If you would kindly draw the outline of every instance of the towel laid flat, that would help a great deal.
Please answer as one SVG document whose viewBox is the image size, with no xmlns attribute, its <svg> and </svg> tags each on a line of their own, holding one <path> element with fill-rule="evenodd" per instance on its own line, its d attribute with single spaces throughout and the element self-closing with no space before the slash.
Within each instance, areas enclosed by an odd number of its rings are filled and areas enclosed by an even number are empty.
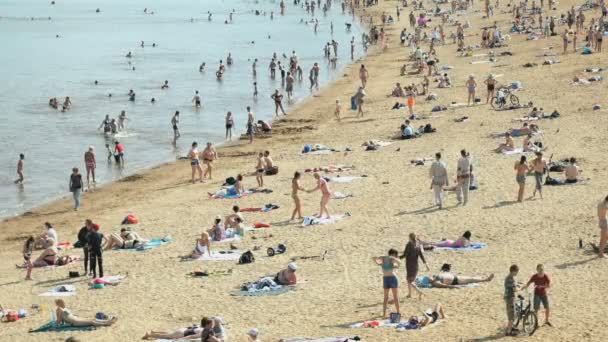
<svg viewBox="0 0 608 342">
<path fill-rule="evenodd" d="M 464 251 L 470 251 L 479 250 L 484 248 L 487 247 L 487 243 L 471 243 L 471 245 L 467 247 L 434 247 L 434 250 L 445 250 Z"/>
<path fill-rule="evenodd" d="M 72 326 L 71 324 L 64 324 L 66 323 L 59 324 L 54 321 L 51 321 L 35 329 L 32 329 L 28 332 L 32 333 L 43 332 L 48 332 L 77 331 L 88 331 L 97 329 L 93 326 L 79 327 Z"/>
<path fill-rule="evenodd" d="M 231 292 L 231 296 L 274 296 L 283 294 L 289 292 L 295 288 L 292 286 L 278 286 L 270 288 L 268 287 L 261 290 L 252 291 L 248 291 L 240 290 Z"/>
<path fill-rule="evenodd" d="M 361 340 L 355 337 L 334 337 L 312 338 L 307 338 L 295 337 L 297 338 L 293 338 L 281 339 L 282 342 L 344 342 L 359 341 Z"/>
<path fill-rule="evenodd" d="M 333 183 L 349 183 L 359 179 L 361 179 L 364 177 L 354 176 L 344 176 L 340 177 L 333 177 L 329 178 L 329 181 Z"/>
<path fill-rule="evenodd" d="M 233 251 L 211 251 L 211 257 L 208 253 L 196 259 L 190 259 L 196 261 L 235 261 L 239 260 L 240 256 L 242 255 L 242 251 L 235 250 Z"/>
<path fill-rule="evenodd" d="M 39 296 L 44 297 L 63 297 L 72 296 L 76 295 L 76 290 L 75 286 L 70 284 L 65 284 L 67 285 L 59 285 L 55 287 L 49 291 L 39 294 Z"/>
<path fill-rule="evenodd" d="M 346 216 L 344 215 L 334 215 L 329 218 L 319 218 L 311 216 L 308 216 L 304 218 L 302 225 L 303 227 L 315 225 L 325 225 L 332 224 L 336 223 L 341 220 Z"/>
</svg>

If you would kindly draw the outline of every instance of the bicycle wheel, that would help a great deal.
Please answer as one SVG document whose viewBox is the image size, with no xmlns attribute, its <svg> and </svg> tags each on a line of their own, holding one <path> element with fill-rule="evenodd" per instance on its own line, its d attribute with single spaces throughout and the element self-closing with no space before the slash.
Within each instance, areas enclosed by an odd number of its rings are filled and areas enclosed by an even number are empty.
<svg viewBox="0 0 608 342">
<path fill-rule="evenodd" d="M 511 94 L 510 97 L 510 101 L 512 105 L 519 106 L 519 102 L 520 104 L 518 97 L 515 95 Z"/>
<path fill-rule="evenodd" d="M 491 106 L 493 109 L 497 109 L 502 107 L 502 104 L 498 96 L 496 96 L 492 98 L 491 102 Z"/>
<path fill-rule="evenodd" d="M 524 332 L 531 336 L 535 331 L 538 327 L 538 321 L 536 313 L 532 311 L 528 311 L 524 316 L 523 321 L 523 327 Z"/>
</svg>

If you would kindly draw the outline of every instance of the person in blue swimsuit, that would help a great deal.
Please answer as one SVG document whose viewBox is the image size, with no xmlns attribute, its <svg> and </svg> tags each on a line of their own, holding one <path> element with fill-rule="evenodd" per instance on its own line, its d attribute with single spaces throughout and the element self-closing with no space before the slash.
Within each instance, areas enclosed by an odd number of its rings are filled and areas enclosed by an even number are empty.
<svg viewBox="0 0 608 342">
<path fill-rule="evenodd" d="M 394 249 L 390 249 L 388 252 L 388 256 L 374 257 L 373 260 L 376 265 L 381 266 L 383 273 L 384 303 L 383 301 L 383 317 L 387 318 L 387 311 L 389 292 L 392 290 L 394 305 L 395 303 L 396 312 L 399 313 L 399 301 L 398 294 L 399 282 L 394 270 L 400 267 L 400 262 L 398 259 L 398 251 Z"/>
</svg>

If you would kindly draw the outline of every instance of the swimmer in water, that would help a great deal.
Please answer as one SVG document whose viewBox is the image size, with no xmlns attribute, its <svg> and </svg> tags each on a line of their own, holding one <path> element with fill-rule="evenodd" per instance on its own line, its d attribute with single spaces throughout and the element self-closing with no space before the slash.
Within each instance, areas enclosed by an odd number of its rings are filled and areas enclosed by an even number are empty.
<svg viewBox="0 0 608 342">
<path fill-rule="evenodd" d="M 132 58 L 132 53 L 133 52 L 129 51 L 126 56 L 126 58 Z"/>
<path fill-rule="evenodd" d="M 253 94 L 254 98 L 257 98 L 258 94 L 257 82 L 253 82 L 254 90 Z"/>
<path fill-rule="evenodd" d="M 102 128 L 103 126 L 103 130 L 104 134 L 108 135 L 111 134 L 112 130 L 111 124 L 111 120 L 108 114 L 105 118 L 102 122 L 98 129 L 98 130 Z"/>
<path fill-rule="evenodd" d="M 199 67 L 199 72 L 203 72 L 205 68 L 206 64 L 204 61 Z"/>
<path fill-rule="evenodd" d="M 169 80 L 165 80 L 164 84 L 160 87 L 162 88 L 160 89 L 165 90 L 169 88 L 168 81 Z"/>
</svg>

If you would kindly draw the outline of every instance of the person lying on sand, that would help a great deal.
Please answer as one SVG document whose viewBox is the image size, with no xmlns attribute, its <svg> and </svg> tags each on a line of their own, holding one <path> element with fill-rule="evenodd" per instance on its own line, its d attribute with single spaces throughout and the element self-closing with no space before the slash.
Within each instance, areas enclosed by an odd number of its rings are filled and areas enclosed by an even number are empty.
<svg viewBox="0 0 608 342">
<path fill-rule="evenodd" d="M 416 325 L 416 328 L 421 328 L 431 324 L 435 323 L 441 319 L 445 319 L 446 315 L 444 313 L 441 303 L 437 303 L 434 308 L 430 308 L 422 312 L 423 316 L 411 316 L 408 321 L 410 325 Z"/>
<path fill-rule="evenodd" d="M 430 277 L 430 283 L 433 287 L 438 288 L 458 288 L 459 285 L 464 285 L 484 282 L 488 282 L 492 280 L 495 274 L 491 274 L 487 277 L 475 276 L 468 276 L 456 275 L 450 272 L 451 268 L 449 264 L 443 264 L 440 274 Z"/>
<path fill-rule="evenodd" d="M 208 193 L 209 196 L 215 198 L 223 198 L 227 196 L 239 196 L 246 192 L 242 183 L 243 179 L 243 177 L 240 173 L 239 175 L 237 175 L 235 184 L 231 186 L 223 188 L 214 193 Z"/>
<path fill-rule="evenodd" d="M 440 241 L 436 242 L 422 242 L 423 246 L 425 249 L 437 247 L 445 247 L 458 248 L 462 248 L 470 246 L 472 233 L 468 230 L 463 233 L 462 236 L 455 240 L 444 239 Z"/>
<path fill-rule="evenodd" d="M 145 334 L 141 339 L 148 340 L 154 340 L 158 339 L 169 340 L 198 340 L 210 342 L 223 342 L 226 336 L 223 325 L 223 321 L 221 317 L 214 317 L 210 318 L 204 317 L 201 321 L 201 325 L 194 324 L 186 328 L 179 328 L 173 331 L 151 331 Z"/>
<path fill-rule="evenodd" d="M 513 140 L 510 133 L 507 132 L 505 135 L 505 143 L 501 143 L 494 151 L 498 153 L 501 153 L 505 151 L 511 151 L 515 149 Z"/>
<path fill-rule="evenodd" d="M 129 230 L 122 228 L 119 234 L 117 233 L 113 233 L 109 235 L 106 245 L 104 249 L 109 250 L 115 248 L 123 249 L 136 248 L 140 248 L 145 246 L 149 241 L 149 239 L 142 238 L 137 232 Z"/>
<path fill-rule="evenodd" d="M 72 313 L 71 310 L 67 309 L 65 302 L 61 299 L 55 299 L 56 309 L 56 324 L 68 324 L 75 327 L 84 327 L 95 326 L 93 327 L 109 326 L 113 325 L 117 321 L 117 317 L 112 317 L 108 319 L 103 320 L 99 319 L 88 320 L 79 318 Z"/>
</svg>

